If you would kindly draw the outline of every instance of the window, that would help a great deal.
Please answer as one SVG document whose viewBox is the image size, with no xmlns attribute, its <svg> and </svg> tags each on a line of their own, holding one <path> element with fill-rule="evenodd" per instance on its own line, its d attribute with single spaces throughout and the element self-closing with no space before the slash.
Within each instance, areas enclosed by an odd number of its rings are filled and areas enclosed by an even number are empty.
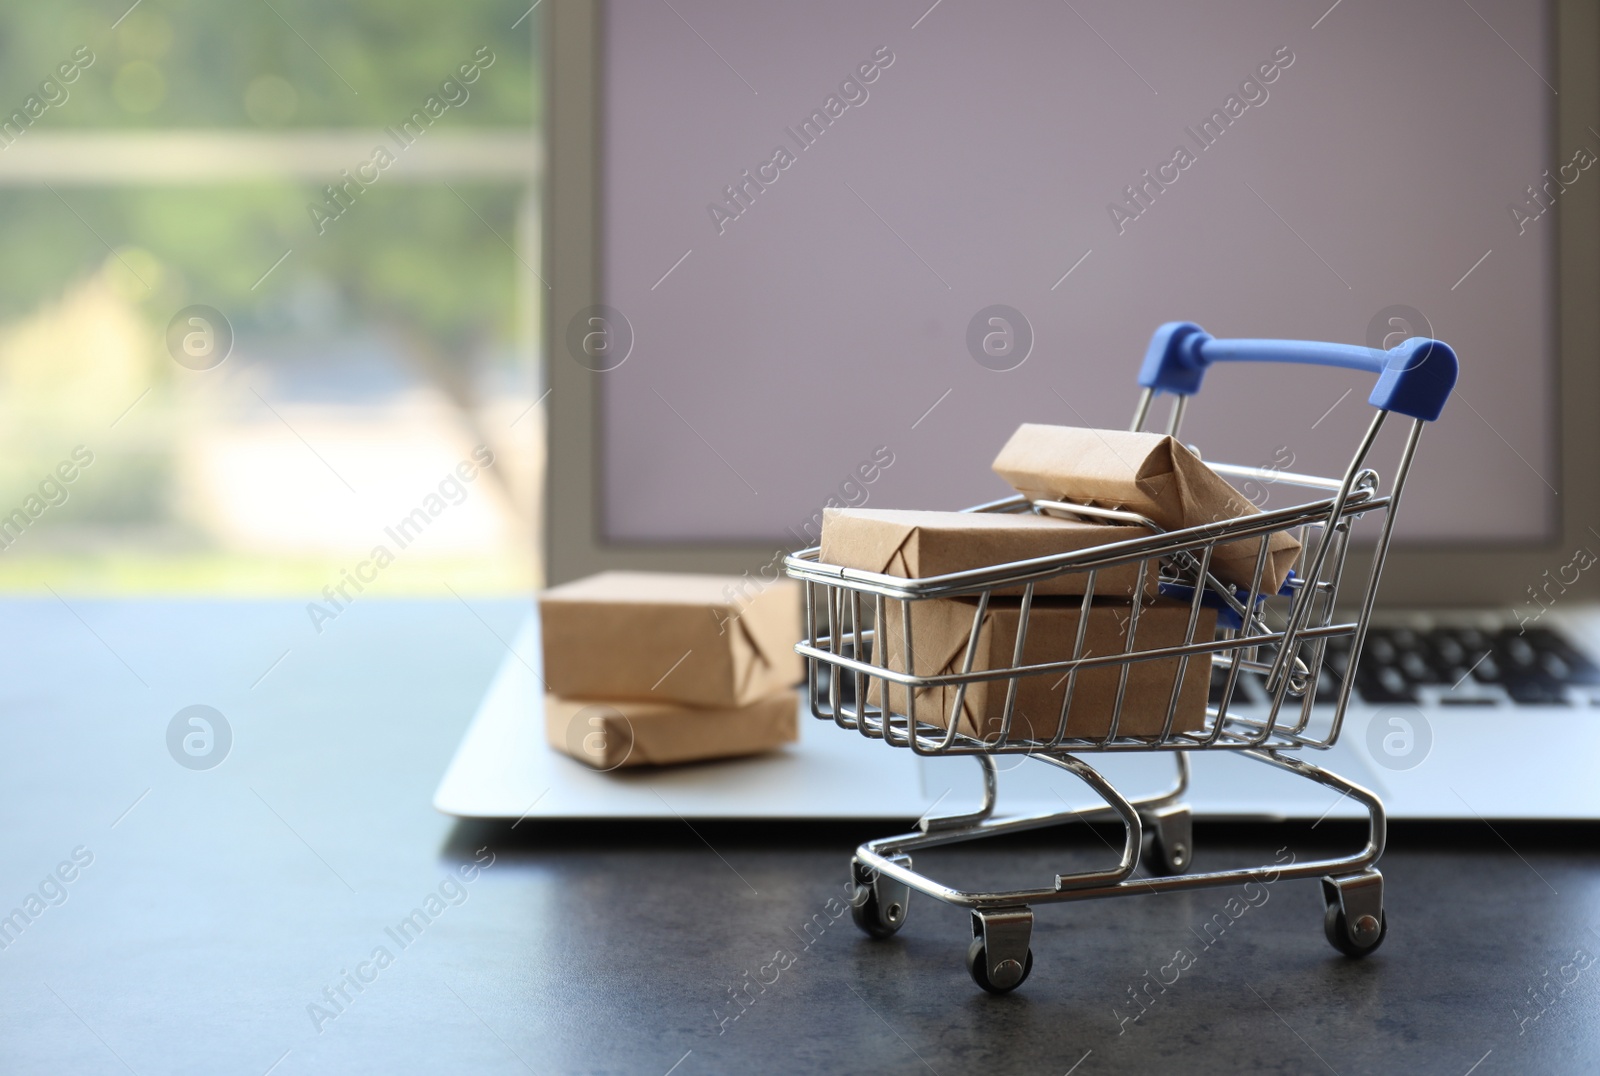
<svg viewBox="0 0 1600 1076">
<path fill-rule="evenodd" d="M 538 13 L 525 3 L 365 0 L 330 6 L 310 0 L 142 0 L 125 9 L 75 0 L 0 13 L 0 223 L 8 248 L 0 267 L 0 589 L 317 591 L 346 572 L 384 573 L 387 589 L 519 589 L 536 583 L 535 520 L 541 476 L 539 197 Z"/>
</svg>

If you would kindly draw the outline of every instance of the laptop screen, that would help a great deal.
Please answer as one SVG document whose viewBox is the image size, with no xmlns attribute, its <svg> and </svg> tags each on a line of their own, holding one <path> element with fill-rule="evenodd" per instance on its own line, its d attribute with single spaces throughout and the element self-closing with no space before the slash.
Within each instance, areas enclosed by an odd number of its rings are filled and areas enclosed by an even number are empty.
<svg viewBox="0 0 1600 1076">
<path fill-rule="evenodd" d="M 1283 5 L 1269 0 L 886 3 L 619 0 L 609 5 L 603 72 L 603 291 L 629 347 L 602 379 L 602 534 L 611 543 L 751 541 L 809 545 L 822 504 L 954 509 L 1009 493 L 988 465 L 1019 422 L 1126 428 L 1137 398 L 1135 376 L 1151 331 L 1167 320 L 1194 320 L 1216 336 L 1320 339 L 1387 347 L 1412 334 L 1447 340 L 1461 356 L 1459 391 L 1421 444 L 1397 538 L 1412 544 L 1531 545 L 1554 537 L 1559 483 L 1553 302 L 1554 219 L 1566 188 L 1599 181 L 1600 134 L 1553 146 L 1554 79 L 1548 6 L 1499 0 Z M 1340 369 L 1249 366 L 1213 368 L 1188 410 L 1183 433 L 1209 459 L 1327 475 L 1341 473 L 1370 418 L 1371 376 Z M 1403 423 L 1393 423 L 1378 450 L 1391 459 Z M 1293 503 L 1288 489 L 1264 494 L 1272 508 Z"/>
</svg>

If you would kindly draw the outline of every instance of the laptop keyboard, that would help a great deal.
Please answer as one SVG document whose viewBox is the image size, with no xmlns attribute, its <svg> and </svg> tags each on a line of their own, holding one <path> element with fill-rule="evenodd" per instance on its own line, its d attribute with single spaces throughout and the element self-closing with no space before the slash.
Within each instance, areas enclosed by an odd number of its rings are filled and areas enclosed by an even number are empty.
<svg viewBox="0 0 1600 1076">
<path fill-rule="evenodd" d="M 1578 703 L 1600 705 L 1600 668 L 1556 631 L 1538 627 L 1489 630 L 1467 627 L 1436 627 L 1429 629 L 1375 626 L 1369 629 L 1352 694 L 1371 705 L 1438 703 L 1447 706 L 1491 706 L 1502 704 L 1569 706 Z M 1333 704 L 1350 664 L 1350 639 L 1331 639 L 1315 695 L 1318 704 Z M 1236 689 L 1237 702 L 1265 702 L 1258 677 L 1241 677 Z M 1227 670 L 1213 668 L 1211 690 L 1212 705 L 1219 704 Z"/>
</svg>

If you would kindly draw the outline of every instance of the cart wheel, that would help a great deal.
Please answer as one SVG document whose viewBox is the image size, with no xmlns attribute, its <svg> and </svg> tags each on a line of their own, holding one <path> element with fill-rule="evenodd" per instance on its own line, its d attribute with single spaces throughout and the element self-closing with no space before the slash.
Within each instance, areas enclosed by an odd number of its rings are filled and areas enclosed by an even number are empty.
<svg viewBox="0 0 1600 1076">
<path fill-rule="evenodd" d="M 1025 982 L 1031 973 L 1034 961 L 1031 946 L 1027 952 L 1020 978 L 1015 982 L 1007 986 L 995 986 L 989 978 L 987 955 L 982 938 L 974 938 L 968 949 L 966 959 L 968 971 L 975 983 L 987 992 L 998 995 L 1008 993 Z"/>
<path fill-rule="evenodd" d="M 1172 876 L 1184 874 L 1190 866 L 1191 850 L 1187 844 L 1175 841 L 1170 847 L 1157 830 L 1150 838 L 1144 848 L 1141 858 L 1144 867 L 1150 874 L 1158 876 Z"/>
<path fill-rule="evenodd" d="M 909 907 L 910 887 L 884 876 L 878 875 L 858 859 L 853 858 L 851 866 L 853 884 L 851 907 L 852 917 L 857 927 L 872 938 L 881 940 L 891 937 L 904 925 Z M 911 865 L 910 857 L 897 856 L 894 861 L 909 869 Z"/>
<path fill-rule="evenodd" d="M 897 933 L 906 920 L 907 904 L 901 900 L 890 901 L 887 906 L 881 905 L 873 886 L 857 884 L 852 902 L 852 917 L 857 927 L 874 939 L 886 939 Z"/>
<path fill-rule="evenodd" d="M 1181 875 L 1189 869 L 1193 856 L 1193 839 L 1192 816 L 1187 805 L 1179 805 L 1156 812 L 1144 819 L 1148 839 L 1142 850 L 1141 861 L 1146 870 L 1152 875 L 1161 876 Z"/>
<path fill-rule="evenodd" d="M 1335 903 L 1327 906 L 1324 918 L 1324 932 L 1330 944 L 1341 953 L 1350 958 L 1359 958 L 1368 955 L 1381 945 L 1387 933 L 1386 913 L 1380 911 L 1378 917 L 1378 929 L 1374 940 L 1364 946 L 1351 939 L 1345 912 Z"/>
</svg>

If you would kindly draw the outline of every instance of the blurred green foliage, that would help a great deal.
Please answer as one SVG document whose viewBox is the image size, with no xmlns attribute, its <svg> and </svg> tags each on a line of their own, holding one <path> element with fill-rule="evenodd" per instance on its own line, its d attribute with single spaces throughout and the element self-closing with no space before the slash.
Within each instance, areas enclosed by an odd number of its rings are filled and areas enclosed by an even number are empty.
<svg viewBox="0 0 1600 1076">
<path fill-rule="evenodd" d="M 66 87 L 70 97 L 44 113 L 22 137 L 43 129 L 213 128 L 258 129 L 350 127 L 381 129 L 414 112 L 485 45 L 496 59 L 469 89 L 472 98 L 440 120 L 441 129 L 530 128 L 537 114 L 534 61 L 538 11 L 511 30 L 526 8 L 522 0 L 356 0 L 335 5 L 306 0 L 145 0 L 128 12 L 121 1 L 54 0 L 50 4 L 10 5 L 0 11 L 0 115 L 20 107 L 81 46 L 88 45 L 96 60 Z M 127 243 L 140 245 L 176 270 L 190 297 L 248 320 L 258 295 L 249 289 L 286 249 L 297 249 L 286 276 L 309 271 L 338 284 L 354 315 L 422 331 L 430 348 L 449 351 L 489 329 L 504 331 L 510 254 L 499 237 L 512 241 L 513 199 L 504 186 L 490 198 L 460 189 L 472 207 L 441 187 L 418 192 L 390 173 L 323 236 L 312 231 L 310 205 L 325 202 L 319 186 L 177 192 L 121 189 L 109 195 L 6 189 L 0 192 L 0 228 L 11 254 L 0 266 L 0 317 L 24 313 Z M 462 277 L 459 263 L 445 272 L 429 251 L 475 242 L 482 269 Z"/>
<path fill-rule="evenodd" d="M 447 378 L 450 362 L 465 362 L 485 341 L 509 339 L 520 270 L 513 252 L 520 187 L 503 182 L 410 183 L 386 176 L 320 236 L 311 225 L 309 206 L 324 203 L 317 191 L 286 183 L 170 188 L 0 188 L 0 228 L 7 237 L 10 257 L 0 260 L 0 318 L 24 316 L 74 280 L 105 267 L 140 304 L 159 330 L 181 308 L 198 303 L 221 309 L 240 334 L 297 335 L 368 331 L 391 337 L 420 361 L 445 364 L 434 373 Z M 320 308 L 308 326 L 305 300 L 314 292 Z M 257 289 L 257 282 L 291 249 L 292 253 Z"/>
<path fill-rule="evenodd" d="M 507 340 L 514 308 L 516 188 L 508 184 L 408 184 L 402 159 L 320 236 L 312 223 L 311 206 L 325 204 L 322 187 L 342 182 L 335 173 L 316 183 L 150 190 L 125 187 L 0 188 L 0 233 L 6 236 L 9 256 L 0 263 L 0 318 L 21 317 L 118 254 L 113 272 L 128 264 L 154 328 L 191 302 L 216 306 L 241 328 L 288 329 L 285 297 L 314 286 L 331 293 L 345 326 L 365 325 L 389 336 L 458 402 L 467 404 L 473 375 L 468 361 L 486 340 Z M 511 29 L 528 8 L 522 0 L 359 0 L 333 5 L 310 0 L 143 0 L 129 11 L 123 1 L 56 0 L 0 9 L 0 116 L 41 95 L 40 83 L 86 44 L 96 59 L 65 89 L 71 96 L 45 112 L 21 138 L 46 129 L 339 128 L 382 129 L 413 113 L 484 46 L 495 61 L 469 88 L 471 99 L 445 113 L 437 130 L 530 129 L 537 119 L 536 12 Z M 290 249 L 295 252 L 258 292 L 251 287 Z M 129 247 L 155 259 L 147 273 Z M 369 150 L 347 162 L 351 172 L 371 155 Z"/>
<path fill-rule="evenodd" d="M 0 228 L 8 255 L 0 261 L 0 323 L 19 324 L 91 278 L 104 277 L 137 308 L 154 359 L 134 388 L 94 371 L 74 382 L 66 370 L 0 371 L 8 387 L 0 491 L 9 507 L 85 429 L 88 415 L 116 414 L 142 385 L 170 383 L 186 373 L 165 358 L 159 343 L 170 317 L 186 306 L 203 303 L 224 312 L 242 343 L 293 340 L 314 353 L 316 341 L 359 336 L 379 339 L 449 397 L 472 424 L 482 364 L 495 356 L 528 367 L 531 356 L 514 354 L 515 319 L 528 278 L 515 253 L 518 205 L 530 192 L 516 181 L 417 182 L 404 175 L 404 156 L 320 235 L 309 211 L 341 177 L 158 187 L 121 184 L 109 173 L 100 181 L 0 186 Z M 483 47 L 493 51 L 495 64 L 468 87 L 471 97 L 440 118 L 437 131 L 534 133 L 540 116 L 537 64 L 540 9 L 523 19 L 531 0 L 81 0 L 0 6 L 0 123 L 34 99 L 56 99 L 15 141 L 35 140 L 40 132 L 212 131 L 277 133 L 337 129 L 377 132 L 410 116 Z M 167 518 L 173 465 L 160 391 L 117 431 L 143 444 L 104 457 L 102 495 L 83 494 L 43 524 L 161 522 Z M 94 58 L 69 84 L 41 86 L 86 46 Z M 371 156 L 371 144 L 343 165 L 352 172 Z M 85 383 L 108 399 L 86 401 Z"/>
<path fill-rule="evenodd" d="M 497 56 L 494 76 L 475 88 L 473 105 L 452 122 L 482 126 L 525 126 L 536 122 L 538 85 L 533 68 L 539 10 L 511 29 L 533 0 L 139 0 L 50 0 L 37 3 L 12 3 L 0 8 L 0 111 L 11 112 L 81 46 L 88 46 L 96 60 L 70 90 L 70 102 L 48 114 L 51 126 L 78 128 L 168 128 L 383 127 L 418 105 L 482 45 Z"/>
</svg>

